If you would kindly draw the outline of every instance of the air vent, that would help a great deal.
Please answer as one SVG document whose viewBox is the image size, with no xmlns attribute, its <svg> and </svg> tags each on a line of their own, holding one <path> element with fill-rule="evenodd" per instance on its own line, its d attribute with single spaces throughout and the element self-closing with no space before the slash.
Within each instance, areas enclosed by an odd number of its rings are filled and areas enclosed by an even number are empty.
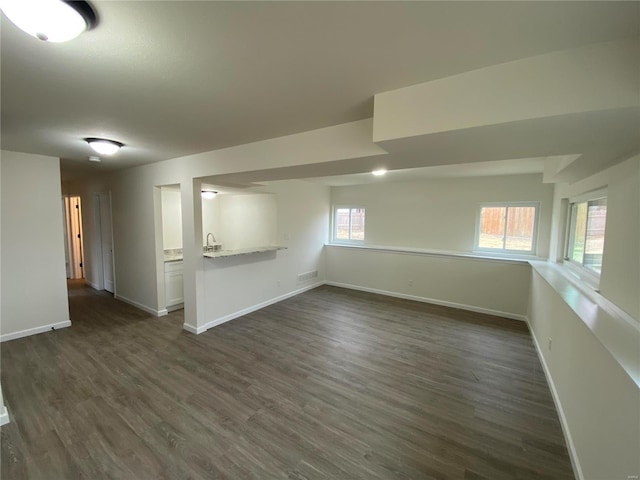
<svg viewBox="0 0 640 480">
<path fill-rule="evenodd" d="M 297 283 L 303 283 L 318 277 L 318 272 L 319 271 L 315 270 L 313 271 L 300 274 L 297 275 Z"/>
</svg>

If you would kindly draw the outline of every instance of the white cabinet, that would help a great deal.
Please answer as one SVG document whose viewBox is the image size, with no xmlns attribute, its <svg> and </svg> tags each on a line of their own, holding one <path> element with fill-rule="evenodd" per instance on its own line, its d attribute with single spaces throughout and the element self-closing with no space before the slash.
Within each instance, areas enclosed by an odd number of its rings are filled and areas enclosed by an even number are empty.
<svg viewBox="0 0 640 480">
<path fill-rule="evenodd" d="M 165 294 L 166 306 L 169 311 L 182 307 L 184 301 L 183 280 L 183 261 L 173 261 L 171 262 L 165 262 Z"/>
</svg>

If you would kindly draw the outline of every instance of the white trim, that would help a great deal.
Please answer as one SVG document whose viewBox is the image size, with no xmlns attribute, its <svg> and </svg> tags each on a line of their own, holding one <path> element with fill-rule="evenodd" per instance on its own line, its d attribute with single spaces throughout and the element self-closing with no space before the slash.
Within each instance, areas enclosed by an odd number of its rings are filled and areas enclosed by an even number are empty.
<svg viewBox="0 0 640 480">
<path fill-rule="evenodd" d="M 166 307 L 166 313 L 164 313 L 165 315 L 172 312 L 177 310 L 184 309 L 184 303 L 182 302 L 177 304 L 169 306 Z"/>
<path fill-rule="evenodd" d="M 85 278 L 85 283 L 92 288 L 96 290 L 101 290 L 103 289 L 99 288 L 99 285 L 86 279 Z"/>
<path fill-rule="evenodd" d="M 363 206 L 349 204 L 345 205 L 333 205 L 331 220 L 331 243 L 339 243 L 349 245 L 360 245 L 364 244 L 364 240 L 355 240 L 351 238 L 352 231 L 351 214 L 351 210 L 356 209 L 360 209 L 365 210 L 365 231 L 366 229 L 366 208 Z M 337 209 L 349 209 L 349 239 L 337 239 L 337 228 L 336 215 Z"/>
<path fill-rule="evenodd" d="M 28 329 L 6 334 L 0 335 L 0 342 L 3 342 L 29 336 L 63 328 L 70 327 L 71 323 L 70 319 L 65 321 L 59 322 Z"/>
<path fill-rule="evenodd" d="M 122 301 L 153 315 L 158 317 L 162 315 L 162 310 L 156 310 L 152 308 L 130 299 L 114 293 L 114 298 L 118 300 Z"/>
<path fill-rule="evenodd" d="M 202 327 L 198 328 L 186 323 L 183 324 L 183 329 L 189 332 L 197 335 L 206 331 L 206 327 Z"/>
<path fill-rule="evenodd" d="M 10 423 L 10 420 L 7 408 L 4 405 L 0 414 L 0 426 L 3 425 Z"/>
<path fill-rule="evenodd" d="M 202 326 L 198 327 L 194 327 L 185 323 L 183 326 L 184 329 L 192 333 L 199 334 L 209 329 L 232 320 L 266 307 L 323 285 L 326 283 L 321 281 L 311 285 L 292 291 L 288 293 L 265 301 L 238 311 L 213 320 L 208 322 Z"/>
<path fill-rule="evenodd" d="M 530 255 L 518 255 L 520 256 L 502 254 L 500 255 L 493 255 L 463 252 L 425 249 L 370 245 L 364 245 L 336 243 L 328 243 L 324 246 L 331 247 L 349 248 L 387 253 L 411 255 L 437 256 L 444 257 L 463 258 L 471 260 L 502 262 L 521 264 L 527 264 L 531 261 L 536 260 L 543 260 L 542 258 Z"/>
<path fill-rule="evenodd" d="M 169 312 L 167 308 L 166 308 L 158 311 L 157 316 L 160 317 L 168 315 Z"/>
<path fill-rule="evenodd" d="M 527 317 L 525 320 L 532 338 L 538 356 L 542 366 L 546 379 L 551 391 L 553 400 L 560 419 L 561 426 L 566 443 L 568 447 L 569 454 L 575 476 L 577 480 L 584 480 L 584 476 L 581 467 L 575 446 L 573 442 L 568 423 L 558 394 L 549 369 L 546 362 L 538 341 Z"/>
<path fill-rule="evenodd" d="M 473 312 L 492 315 L 520 321 L 526 321 L 527 316 L 519 314 L 495 310 L 486 308 L 446 301 L 430 298 L 377 289 L 330 281 L 325 281 L 324 284 L 337 287 L 344 288 L 372 293 L 399 298 L 437 305 L 460 309 Z"/>
</svg>

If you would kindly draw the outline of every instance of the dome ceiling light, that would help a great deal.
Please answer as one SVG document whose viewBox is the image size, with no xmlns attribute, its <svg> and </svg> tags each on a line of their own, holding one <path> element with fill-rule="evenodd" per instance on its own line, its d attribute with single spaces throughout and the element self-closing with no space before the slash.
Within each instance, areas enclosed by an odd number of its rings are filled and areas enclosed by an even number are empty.
<svg viewBox="0 0 640 480">
<path fill-rule="evenodd" d="M 214 191 L 206 190 L 202 190 L 201 193 L 202 198 L 207 199 L 212 199 L 216 197 L 218 192 Z"/>
<path fill-rule="evenodd" d="M 97 26 L 97 15 L 89 3 L 85 1 L 61 0 L 0 0 L 0 8 L 10 21 L 22 30 L 32 36 L 46 42 L 63 42 L 73 39 L 83 32 Z"/>
<path fill-rule="evenodd" d="M 93 150 L 102 155 L 112 155 L 119 151 L 120 148 L 124 146 L 123 143 L 112 140 L 91 137 L 83 139 L 90 145 Z"/>
</svg>

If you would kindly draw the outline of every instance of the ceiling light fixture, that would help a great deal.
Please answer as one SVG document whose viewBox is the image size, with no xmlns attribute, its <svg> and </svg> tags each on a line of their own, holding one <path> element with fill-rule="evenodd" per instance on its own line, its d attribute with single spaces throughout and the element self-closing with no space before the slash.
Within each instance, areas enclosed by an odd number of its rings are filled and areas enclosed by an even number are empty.
<svg viewBox="0 0 640 480">
<path fill-rule="evenodd" d="M 97 138 L 85 138 L 84 140 L 91 146 L 93 150 L 100 154 L 105 155 L 112 155 L 117 152 L 125 144 L 112 140 Z"/>
<path fill-rule="evenodd" d="M 385 169 L 379 169 L 372 171 L 372 173 L 375 176 L 381 176 L 385 174 L 386 174 L 387 170 Z"/>
<path fill-rule="evenodd" d="M 215 198 L 218 192 L 214 191 L 208 191 L 202 190 L 201 193 L 202 198 L 207 199 L 211 199 Z"/>
<path fill-rule="evenodd" d="M 13 23 L 23 31 L 45 42 L 63 42 L 73 39 L 83 32 L 97 26 L 97 16 L 90 4 L 85 1 L 57 0 L 0 0 L 0 8 L 9 19 Z"/>
</svg>

